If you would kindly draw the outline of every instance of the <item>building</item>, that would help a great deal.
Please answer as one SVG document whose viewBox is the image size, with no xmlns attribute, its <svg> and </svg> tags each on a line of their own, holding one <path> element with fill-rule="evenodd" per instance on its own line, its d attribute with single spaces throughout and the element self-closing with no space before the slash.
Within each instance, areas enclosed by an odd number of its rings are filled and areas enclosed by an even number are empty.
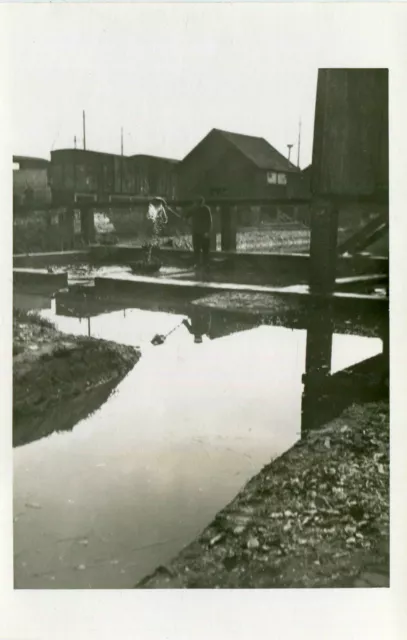
<svg viewBox="0 0 407 640">
<path fill-rule="evenodd" d="M 303 181 L 301 171 L 267 141 L 264 138 L 228 132 L 214 128 L 182 161 L 178 166 L 178 184 L 181 197 L 189 197 L 201 194 L 207 197 L 253 198 L 288 199 L 298 197 L 303 191 Z"/>
<path fill-rule="evenodd" d="M 49 162 L 47 159 L 25 156 L 13 156 L 13 200 L 14 208 L 28 206 L 30 207 L 51 202 L 51 191 L 49 187 L 48 174 Z"/>
<path fill-rule="evenodd" d="M 125 156 L 79 149 L 62 149 L 51 152 L 50 179 L 54 203 L 61 203 L 70 201 L 74 193 L 91 193 L 99 196 L 120 194 L 145 196 L 158 195 L 169 198 L 174 198 L 176 193 L 176 177 L 175 168 L 178 161 L 169 159 L 146 155 Z"/>
</svg>

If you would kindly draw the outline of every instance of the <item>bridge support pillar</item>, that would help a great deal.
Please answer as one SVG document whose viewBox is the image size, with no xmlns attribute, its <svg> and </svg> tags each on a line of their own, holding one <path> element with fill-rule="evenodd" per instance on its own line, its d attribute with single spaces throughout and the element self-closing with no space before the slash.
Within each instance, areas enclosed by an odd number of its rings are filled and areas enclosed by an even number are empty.
<svg viewBox="0 0 407 640">
<path fill-rule="evenodd" d="M 81 224 L 82 236 L 84 241 L 86 245 L 92 244 L 95 240 L 95 231 L 94 214 L 94 210 L 92 206 L 86 205 L 82 205 L 80 210 L 81 214 Z"/>
<path fill-rule="evenodd" d="M 236 208 L 229 205 L 224 204 L 221 208 L 221 247 L 222 251 L 236 251 Z"/>
<path fill-rule="evenodd" d="M 311 229 L 309 286 L 312 293 L 325 295 L 329 295 L 333 293 L 335 286 L 338 227 L 338 210 L 333 204 L 327 201 L 317 200 L 312 204 L 311 211 Z"/>
</svg>

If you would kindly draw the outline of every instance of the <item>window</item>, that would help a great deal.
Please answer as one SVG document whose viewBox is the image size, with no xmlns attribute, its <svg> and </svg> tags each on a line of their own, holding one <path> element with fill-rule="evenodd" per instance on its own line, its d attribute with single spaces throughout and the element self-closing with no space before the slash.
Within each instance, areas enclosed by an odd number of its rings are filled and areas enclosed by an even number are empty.
<svg viewBox="0 0 407 640">
<path fill-rule="evenodd" d="M 13 171 L 16 171 L 20 169 L 20 167 L 19 163 L 15 162 L 13 162 Z"/>
<path fill-rule="evenodd" d="M 284 173 L 280 173 L 269 171 L 267 173 L 267 183 L 269 184 L 273 184 L 286 185 L 287 183 L 287 175 Z"/>
</svg>

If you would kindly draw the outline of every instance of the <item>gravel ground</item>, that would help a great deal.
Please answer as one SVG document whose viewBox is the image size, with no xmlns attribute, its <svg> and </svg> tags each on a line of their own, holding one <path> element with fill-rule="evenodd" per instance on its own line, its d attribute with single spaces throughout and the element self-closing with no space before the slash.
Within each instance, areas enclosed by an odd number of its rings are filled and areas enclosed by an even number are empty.
<svg viewBox="0 0 407 640">
<path fill-rule="evenodd" d="M 196 541 L 186 548 L 166 567 L 160 567 L 135 588 L 294 588 L 337 587 L 384 587 L 389 585 L 389 407 L 386 401 L 351 407 L 339 418 L 301 441 L 285 454 L 264 468 L 215 519 Z"/>
</svg>

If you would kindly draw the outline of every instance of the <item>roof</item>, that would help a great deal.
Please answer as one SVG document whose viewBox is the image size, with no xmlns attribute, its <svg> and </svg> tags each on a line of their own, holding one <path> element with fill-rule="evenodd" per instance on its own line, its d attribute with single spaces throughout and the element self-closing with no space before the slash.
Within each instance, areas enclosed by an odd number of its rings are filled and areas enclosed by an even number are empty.
<svg viewBox="0 0 407 640">
<path fill-rule="evenodd" d="M 51 158 L 55 154 L 77 154 L 79 157 L 79 154 L 91 156 L 100 156 L 123 157 L 119 154 L 116 154 L 108 152 L 98 151 L 92 150 L 90 149 L 74 148 L 66 148 L 56 149 L 51 151 Z"/>
<path fill-rule="evenodd" d="M 181 160 L 170 158 L 164 157 L 148 154 L 135 154 L 128 157 L 133 158 L 149 158 L 149 159 L 162 161 L 174 164 L 178 164 Z"/>
<path fill-rule="evenodd" d="M 17 163 L 21 163 L 26 162 L 31 164 L 35 164 L 39 165 L 46 166 L 49 164 L 49 160 L 43 158 L 27 156 L 17 155 L 13 155 L 13 162 Z"/>
<path fill-rule="evenodd" d="M 88 149 L 85 150 L 80 148 L 76 149 L 72 148 L 67 148 L 63 149 L 59 149 L 51 151 L 51 155 L 55 154 L 66 153 L 73 153 L 103 156 L 128 158 L 134 159 L 135 158 L 146 158 L 154 160 L 164 161 L 170 163 L 175 164 L 179 162 L 179 160 L 147 154 L 141 154 L 125 155 L 121 156 L 121 155 L 108 152 L 96 151 Z"/>
<path fill-rule="evenodd" d="M 225 138 L 237 148 L 252 162 L 260 169 L 273 169 L 277 171 L 286 171 L 297 172 L 300 170 L 293 164 L 267 141 L 262 137 L 258 137 L 230 132 L 218 129 L 213 129 L 213 131 L 221 135 Z"/>
</svg>

